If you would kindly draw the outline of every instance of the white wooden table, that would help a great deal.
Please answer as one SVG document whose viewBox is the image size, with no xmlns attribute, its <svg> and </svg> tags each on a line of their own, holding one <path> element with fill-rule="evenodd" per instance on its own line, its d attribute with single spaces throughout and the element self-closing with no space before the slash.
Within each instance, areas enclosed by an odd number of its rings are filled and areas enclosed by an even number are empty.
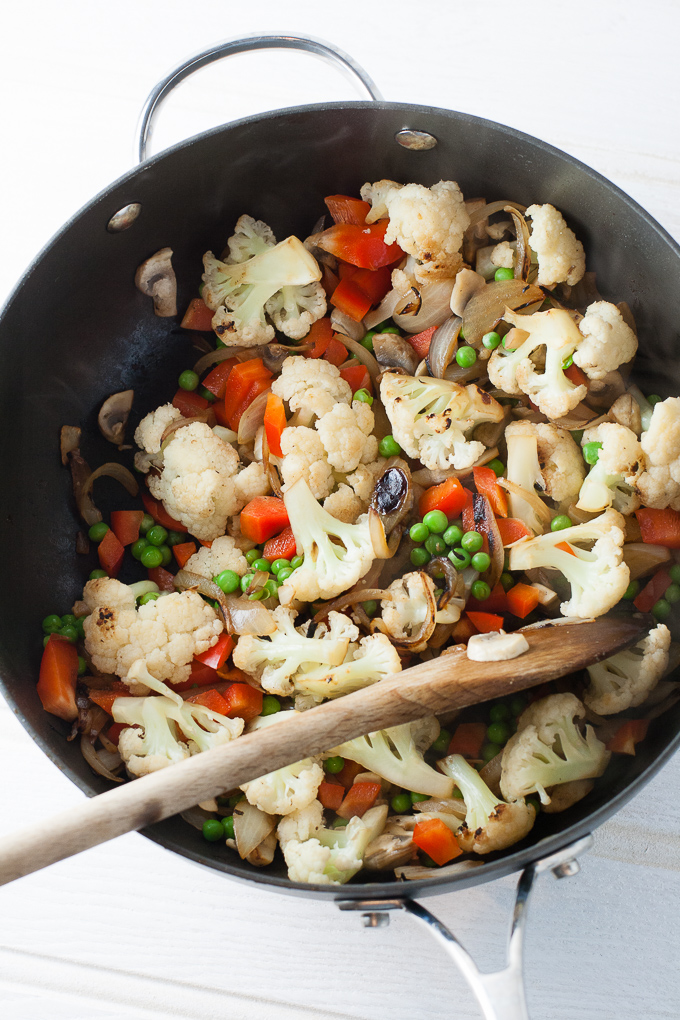
<svg viewBox="0 0 680 1020">
<path fill-rule="evenodd" d="M 283 7 L 268 0 L 249 5 L 217 4 L 197 6 L 177 0 L 120 0 L 105 5 L 86 0 L 36 1 L 0 12 L 0 124 L 2 128 L 0 296 L 5 295 L 38 249 L 79 206 L 129 167 L 133 123 L 149 89 L 173 64 L 218 39 L 261 30 L 309 33 L 336 42 L 364 65 L 388 99 L 451 107 L 509 123 L 558 145 L 603 172 L 636 198 L 675 236 L 680 238 L 680 143 L 677 130 L 677 47 L 680 7 L 672 0 L 573 2 L 567 5 L 489 0 L 483 4 L 436 0 L 425 7 L 395 0 L 388 6 L 348 0 L 341 7 L 291 0 Z M 363 1018 L 374 1020 L 470 1020 L 479 1016 L 464 983 L 426 933 L 400 913 L 386 929 L 370 930 L 329 904 L 265 893 L 195 867 L 132 834 L 0 890 L 0 1016 L 20 1020 L 96 1020 L 113 1017 L 260 1020 Z M 680 761 L 677 757 L 631 804 L 601 829 L 578 877 L 560 882 L 543 876 L 532 901 L 527 950 L 529 1005 L 536 1020 L 662 1020 L 679 1014 Z M 185 88 L 165 113 L 159 141 L 168 143 L 221 120 L 277 105 L 347 98 L 351 89 L 320 64 L 289 57 L 268 65 L 266 76 L 256 58 L 246 58 Z M 38 750 L 5 705 L 0 705 L 0 767 L 2 774 L 0 833 L 77 802 L 81 795 Z M 455 930 L 486 968 L 501 964 L 513 879 L 432 900 L 427 905 Z"/>
</svg>

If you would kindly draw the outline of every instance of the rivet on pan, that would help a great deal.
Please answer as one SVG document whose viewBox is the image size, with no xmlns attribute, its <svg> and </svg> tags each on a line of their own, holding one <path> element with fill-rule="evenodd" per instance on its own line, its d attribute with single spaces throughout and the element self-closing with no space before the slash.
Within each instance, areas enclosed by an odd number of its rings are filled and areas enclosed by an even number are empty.
<svg viewBox="0 0 680 1020">
<path fill-rule="evenodd" d="M 402 129 L 395 134 L 395 139 L 399 144 L 408 149 L 417 151 L 428 150 L 436 146 L 438 142 L 437 138 L 427 132 L 423 131 L 408 129 Z"/>
<path fill-rule="evenodd" d="M 555 877 L 560 878 L 571 877 L 579 873 L 580 869 L 580 865 L 577 859 L 571 859 L 560 864 L 552 869 Z"/>
<path fill-rule="evenodd" d="M 135 221 L 138 217 L 141 211 L 141 203 L 134 202 L 123 207 L 113 214 L 107 224 L 107 230 L 111 233 L 116 233 L 121 232 L 129 228 Z"/>
<path fill-rule="evenodd" d="M 363 926 L 373 928 L 388 926 L 390 919 L 388 914 L 383 912 L 373 912 L 369 913 L 365 913 L 361 915 Z"/>
</svg>

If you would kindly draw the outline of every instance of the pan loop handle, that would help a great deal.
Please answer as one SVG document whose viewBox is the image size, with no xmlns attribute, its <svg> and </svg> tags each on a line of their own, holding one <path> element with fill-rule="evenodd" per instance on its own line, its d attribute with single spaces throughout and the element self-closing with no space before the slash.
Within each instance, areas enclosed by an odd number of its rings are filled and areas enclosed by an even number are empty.
<svg viewBox="0 0 680 1020">
<path fill-rule="evenodd" d="M 316 38 L 273 33 L 251 35 L 224 41 L 184 61 L 155 86 L 147 98 L 142 111 L 138 127 L 135 157 L 140 163 L 146 159 L 155 119 L 162 105 L 175 87 L 196 71 L 220 59 L 241 53 L 264 49 L 292 49 L 309 53 L 338 68 L 342 74 L 358 88 L 362 95 L 366 93 L 369 99 L 379 102 L 384 98 L 368 74 L 346 53 L 333 45 Z"/>
</svg>

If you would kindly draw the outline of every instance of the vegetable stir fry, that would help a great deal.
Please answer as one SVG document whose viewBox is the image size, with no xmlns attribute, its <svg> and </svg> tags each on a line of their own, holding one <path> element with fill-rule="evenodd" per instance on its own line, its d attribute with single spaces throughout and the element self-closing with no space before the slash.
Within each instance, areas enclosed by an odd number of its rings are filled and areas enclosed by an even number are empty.
<svg viewBox="0 0 680 1020">
<path fill-rule="evenodd" d="M 541 812 L 565 811 L 588 794 L 614 754 L 633 754 L 651 721 L 677 697 L 664 677 L 679 660 L 668 626 L 680 584 L 680 397 L 645 396 L 628 380 L 638 341 L 630 307 L 601 298 L 577 236 L 554 206 L 465 198 L 453 180 L 427 187 L 384 180 L 365 184 L 359 196 L 330 195 L 325 201 L 331 218 L 308 237 L 277 240 L 269 225 L 243 214 L 219 257 L 206 252 L 202 282 L 180 324 L 202 355 L 181 373 L 173 399 L 144 413 L 134 432 L 134 474 L 114 461 L 92 471 L 80 452 L 80 428 L 64 426 L 60 448 L 83 524 L 76 550 L 86 556 L 94 545 L 99 561 L 70 613 L 46 616 L 38 693 L 46 710 L 69 722 L 92 769 L 113 781 L 140 776 L 391 677 L 413 662 L 443 655 L 489 661 L 521 657 L 527 645 L 519 627 L 558 616 L 585 619 L 635 609 L 653 614 L 656 623 L 639 645 L 561 681 L 465 711 L 374 732 L 246 783 L 186 814 L 209 843 L 224 843 L 253 865 L 264 868 L 282 853 L 291 881 L 342 885 L 362 870 L 411 879 L 477 865 L 528 836 Z M 176 286 L 169 248 L 139 269 L 136 281 L 159 315 L 175 315 Z M 122 450 L 133 391 L 109 397 L 99 417 L 103 435 Z M 118 480 L 139 507 L 114 509 L 106 523 L 94 500 L 93 482 L 103 474 Z"/>
</svg>

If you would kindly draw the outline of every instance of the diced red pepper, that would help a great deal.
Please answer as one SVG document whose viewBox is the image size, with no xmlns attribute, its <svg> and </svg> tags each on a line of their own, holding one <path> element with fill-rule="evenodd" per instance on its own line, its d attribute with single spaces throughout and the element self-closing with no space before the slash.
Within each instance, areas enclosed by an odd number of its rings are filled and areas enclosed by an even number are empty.
<svg viewBox="0 0 680 1020">
<path fill-rule="evenodd" d="M 670 509 L 656 509 L 644 508 L 636 511 L 635 515 L 639 524 L 643 542 L 665 546 L 669 548 L 680 548 L 680 512 Z"/>
<path fill-rule="evenodd" d="M 210 667 L 215 670 L 219 670 L 225 663 L 235 646 L 233 638 L 228 633 L 222 633 L 218 639 L 217 643 L 205 652 L 199 655 L 195 655 L 195 659 L 201 663 Z"/>
<path fill-rule="evenodd" d="M 252 402 L 262 393 L 270 388 L 271 383 L 269 379 L 264 378 L 254 381 L 247 394 L 246 397 L 229 420 L 229 427 L 237 432 L 241 418 Z"/>
<path fill-rule="evenodd" d="M 339 281 L 352 279 L 360 271 L 358 267 L 344 262 L 338 261 L 338 269 Z"/>
<path fill-rule="evenodd" d="M 579 386 L 583 385 L 588 387 L 589 383 L 589 379 L 581 369 L 576 364 L 572 363 L 573 364 L 564 370 L 564 374 L 574 386 Z"/>
<path fill-rule="evenodd" d="M 338 367 L 346 361 L 348 357 L 348 351 L 345 345 L 334 335 L 324 351 L 323 358 L 334 366 Z"/>
<path fill-rule="evenodd" d="M 486 723 L 460 723 L 454 732 L 448 747 L 448 755 L 459 754 L 468 759 L 480 760 L 482 747 L 486 739 Z"/>
<path fill-rule="evenodd" d="M 371 308 L 372 301 L 365 292 L 359 287 L 354 279 L 345 279 L 340 281 L 330 300 L 332 305 L 355 321 L 360 322 Z"/>
<path fill-rule="evenodd" d="M 522 538 L 527 537 L 533 537 L 533 533 L 529 527 L 520 519 L 514 518 L 501 518 L 496 521 L 501 538 L 504 547 L 512 544 Z"/>
<path fill-rule="evenodd" d="M 381 791 L 381 784 L 372 782 L 354 782 L 347 792 L 337 812 L 340 817 L 349 819 L 354 816 L 362 817 L 368 809 L 373 806 Z"/>
<path fill-rule="evenodd" d="M 224 408 L 226 417 L 232 429 L 237 430 L 240 417 L 258 393 L 267 388 L 272 377 L 272 373 L 265 367 L 261 358 L 252 358 L 233 367 L 229 377 L 229 385 L 225 393 Z"/>
<path fill-rule="evenodd" d="M 365 771 L 364 766 L 349 759 L 345 759 L 345 763 L 342 770 L 335 775 L 335 779 L 347 790 L 352 786 L 357 775 Z"/>
<path fill-rule="evenodd" d="M 174 575 L 161 566 L 156 568 L 149 568 L 147 572 L 149 580 L 157 584 L 160 591 L 175 592 Z"/>
<path fill-rule="evenodd" d="M 191 673 L 187 680 L 177 684 L 171 684 L 172 689 L 180 693 L 189 690 L 193 687 L 214 686 L 222 679 L 216 670 L 200 662 L 195 657 L 191 664 Z"/>
<path fill-rule="evenodd" d="M 78 655 L 76 646 L 60 635 L 51 634 L 42 654 L 37 692 L 43 706 L 46 711 L 67 721 L 74 721 L 78 716 L 75 696 L 78 668 Z"/>
<path fill-rule="evenodd" d="M 433 335 L 438 327 L 433 326 L 417 334 L 405 337 L 413 348 L 418 356 L 422 359 L 427 357 Z"/>
<path fill-rule="evenodd" d="M 138 540 L 139 536 L 139 529 L 145 512 L 141 510 L 130 510 L 120 511 L 111 511 L 111 528 L 119 541 L 124 546 L 132 544 Z"/>
<path fill-rule="evenodd" d="M 123 562 L 124 554 L 124 547 L 119 540 L 112 529 L 109 529 L 100 543 L 98 547 L 98 556 L 101 568 L 106 571 L 107 575 L 112 578 L 117 577 Z"/>
<path fill-rule="evenodd" d="M 515 616 L 523 619 L 539 605 L 539 594 L 536 588 L 521 582 L 513 586 L 506 594 L 507 604 L 509 612 Z"/>
<path fill-rule="evenodd" d="M 507 613 L 509 609 L 505 590 L 501 584 L 497 582 L 492 590 L 489 598 L 481 602 L 473 598 L 469 598 L 465 608 L 469 611 L 476 611 L 497 613 L 502 614 Z"/>
<path fill-rule="evenodd" d="M 392 267 L 388 265 L 375 270 L 365 269 L 357 269 L 352 277 L 352 281 L 369 299 L 372 306 L 378 305 L 391 288 L 391 281 Z"/>
<path fill-rule="evenodd" d="M 643 740 L 646 736 L 649 725 L 649 719 L 625 720 L 613 737 L 606 743 L 606 749 L 616 753 L 621 753 L 635 756 L 635 744 Z"/>
<path fill-rule="evenodd" d="M 353 394 L 362 389 L 366 389 L 370 394 L 372 391 L 372 381 L 368 369 L 362 364 L 357 365 L 352 365 L 340 370 L 340 376 L 348 382 Z"/>
<path fill-rule="evenodd" d="M 287 527 L 281 533 L 270 539 L 266 543 L 263 550 L 263 556 L 271 563 L 280 558 L 290 560 L 295 556 L 297 551 L 295 538 L 291 527 Z"/>
<path fill-rule="evenodd" d="M 345 796 L 345 789 L 340 783 L 323 780 L 319 787 L 317 794 L 317 798 L 325 809 L 336 811 L 339 809 Z"/>
<path fill-rule="evenodd" d="M 189 391 L 179 388 L 174 395 L 172 403 L 174 407 L 180 410 L 181 414 L 185 417 L 193 417 L 199 415 L 210 406 L 209 401 L 195 391 Z"/>
<path fill-rule="evenodd" d="M 474 482 L 478 492 L 487 498 L 494 513 L 502 518 L 507 518 L 508 512 L 508 506 L 506 494 L 497 483 L 497 477 L 493 469 L 483 466 L 473 468 L 473 474 Z"/>
<path fill-rule="evenodd" d="M 119 681 L 113 681 L 110 690 L 102 690 L 90 689 L 89 694 L 90 700 L 97 705 L 105 710 L 108 714 L 112 714 L 112 707 L 115 700 L 121 697 L 130 697 L 130 692 L 126 685 Z"/>
<path fill-rule="evenodd" d="M 370 225 L 337 224 L 322 233 L 322 247 L 343 261 L 348 262 L 361 268 L 375 270 L 393 263 L 404 255 L 398 244 L 385 245 L 384 238 L 389 223 L 386 219 Z"/>
<path fill-rule="evenodd" d="M 197 549 L 195 542 L 191 541 L 190 542 L 182 543 L 173 546 L 172 551 L 175 558 L 180 568 L 183 569 L 190 558 L 196 553 Z"/>
<path fill-rule="evenodd" d="M 350 196 L 342 195 L 327 196 L 324 200 L 331 216 L 336 224 L 341 223 L 364 226 L 366 218 L 371 209 L 370 203 Z"/>
<path fill-rule="evenodd" d="M 288 514 L 283 499 L 269 496 L 262 496 L 251 500 L 241 512 L 240 522 L 242 535 L 247 538 L 259 544 L 276 535 L 289 526 Z"/>
<path fill-rule="evenodd" d="M 456 477 L 448 479 L 442 483 L 425 490 L 419 499 L 419 512 L 422 518 L 430 510 L 442 510 L 450 520 L 458 517 L 464 507 L 466 498 L 466 491 Z"/>
<path fill-rule="evenodd" d="M 555 544 L 555 548 L 567 553 L 570 555 L 574 556 L 578 555 L 567 541 L 563 541 Z"/>
<path fill-rule="evenodd" d="M 127 724 L 121 723 L 112 723 L 106 732 L 106 735 L 110 742 L 117 746 L 118 746 L 120 735 L 127 726 Z"/>
<path fill-rule="evenodd" d="M 183 318 L 180 324 L 182 328 L 199 331 L 212 331 L 212 319 L 215 313 L 207 307 L 200 296 L 191 300 Z"/>
<path fill-rule="evenodd" d="M 190 696 L 185 699 L 187 702 L 200 705 L 222 715 L 228 715 L 229 706 L 224 698 L 215 688 L 211 689 L 203 690 L 196 694 Z"/>
<path fill-rule="evenodd" d="M 503 626 L 504 621 L 502 616 L 485 612 L 472 611 L 465 613 L 480 633 L 488 633 L 500 630 Z"/>
<path fill-rule="evenodd" d="M 224 397 L 228 379 L 233 368 L 239 363 L 237 358 L 233 357 L 225 360 L 217 364 L 202 381 L 202 385 L 211 392 L 214 396 L 220 400 Z"/>
<path fill-rule="evenodd" d="M 312 349 L 305 356 L 312 358 L 320 358 L 324 353 L 333 336 L 333 331 L 330 319 L 329 317 L 325 317 L 314 322 L 304 340 L 305 344 L 309 343 L 313 344 Z"/>
<path fill-rule="evenodd" d="M 261 714 L 263 702 L 263 693 L 245 683 L 232 683 L 225 691 L 223 696 L 228 706 L 228 711 L 224 713 L 231 718 L 239 717 L 248 722 Z"/>
<path fill-rule="evenodd" d="M 649 613 L 656 602 L 663 597 L 667 589 L 672 584 L 672 579 L 667 569 L 663 567 L 655 573 L 645 586 L 634 600 L 633 604 L 640 612 Z"/>
<path fill-rule="evenodd" d="M 282 433 L 286 426 L 286 418 L 283 400 L 277 395 L 270 393 L 267 400 L 264 418 L 264 426 L 269 449 L 274 456 L 282 457 L 281 440 Z"/>
<path fill-rule="evenodd" d="M 453 833 L 440 818 L 419 820 L 414 827 L 412 839 L 414 844 L 431 858 L 437 865 L 442 866 L 446 864 L 463 853 Z"/>
<path fill-rule="evenodd" d="M 142 491 L 141 496 L 146 512 L 153 517 L 155 522 L 160 524 L 168 530 L 187 532 L 188 528 L 183 524 L 171 518 L 160 501 L 156 500 L 147 491 Z"/>
</svg>

